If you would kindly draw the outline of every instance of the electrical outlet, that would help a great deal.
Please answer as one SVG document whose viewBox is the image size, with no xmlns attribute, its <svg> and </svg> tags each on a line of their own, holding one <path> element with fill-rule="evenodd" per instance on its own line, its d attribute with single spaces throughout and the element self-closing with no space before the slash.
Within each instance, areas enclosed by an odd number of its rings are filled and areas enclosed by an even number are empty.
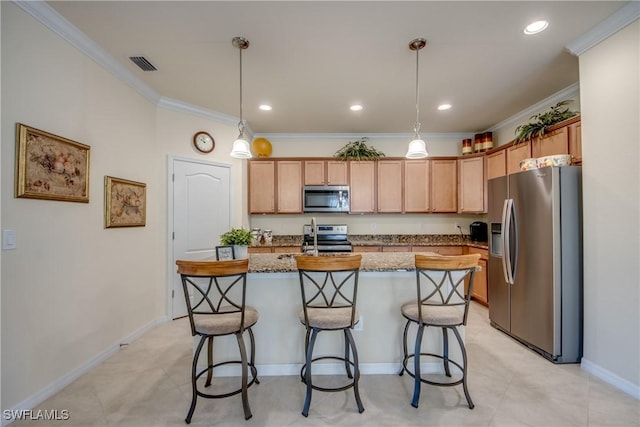
<svg viewBox="0 0 640 427">
<path fill-rule="evenodd" d="M 354 326 L 353 330 L 356 331 L 362 331 L 363 329 L 363 324 L 364 320 L 363 316 L 360 316 L 359 319 L 358 323 L 355 325 Z"/>
</svg>

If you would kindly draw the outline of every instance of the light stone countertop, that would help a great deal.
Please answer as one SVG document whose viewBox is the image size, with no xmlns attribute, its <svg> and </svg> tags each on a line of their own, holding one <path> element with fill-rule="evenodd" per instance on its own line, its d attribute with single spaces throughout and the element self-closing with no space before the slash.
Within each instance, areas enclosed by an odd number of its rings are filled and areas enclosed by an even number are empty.
<svg viewBox="0 0 640 427">
<path fill-rule="evenodd" d="M 361 253 L 362 257 L 361 272 L 381 272 L 404 271 L 411 271 L 415 270 L 415 266 L 414 262 L 416 253 L 404 252 L 380 252 L 376 253 Z M 301 254 L 260 254 L 258 253 L 249 255 L 249 273 L 272 273 L 293 272 L 297 272 L 295 257 Z M 436 255 L 438 254 L 424 252 L 427 254 Z"/>
</svg>

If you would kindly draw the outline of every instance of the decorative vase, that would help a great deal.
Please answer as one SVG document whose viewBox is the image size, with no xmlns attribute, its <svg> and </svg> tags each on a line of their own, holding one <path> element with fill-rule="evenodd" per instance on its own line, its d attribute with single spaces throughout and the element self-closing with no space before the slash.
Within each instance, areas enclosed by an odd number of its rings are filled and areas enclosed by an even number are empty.
<svg viewBox="0 0 640 427">
<path fill-rule="evenodd" d="M 234 251 L 234 258 L 237 259 L 244 259 L 248 258 L 248 246 L 246 245 L 233 245 Z"/>
</svg>

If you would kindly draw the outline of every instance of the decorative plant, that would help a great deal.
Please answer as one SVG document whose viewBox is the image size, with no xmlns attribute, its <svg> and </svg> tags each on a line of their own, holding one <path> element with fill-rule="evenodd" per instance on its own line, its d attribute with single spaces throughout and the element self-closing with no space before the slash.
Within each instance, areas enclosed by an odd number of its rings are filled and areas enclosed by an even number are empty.
<svg viewBox="0 0 640 427">
<path fill-rule="evenodd" d="M 348 143 L 334 154 L 334 157 L 343 160 L 373 160 L 385 156 L 385 154 L 372 147 L 370 147 L 365 143 L 368 139 L 367 137 L 363 137 L 355 141 L 352 141 Z"/>
<path fill-rule="evenodd" d="M 574 100 L 566 100 L 560 102 L 553 106 L 548 110 L 530 117 L 530 123 L 518 126 L 515 131 L 516 135 L 515 140 L 516 143 L 527 141 L 537 137 L 542 137 L 549 127 L 577 115 L 578 113 L 574 111 L 570 111 L 567 105 Z"/>
<path fill-rule="evenodd" d="M 252 240 L 252 236 L 250 231 L 243 228 L 232 228 L 231 230 L 221 235 L 221 245 L 249 245 Z"/>
</svg>

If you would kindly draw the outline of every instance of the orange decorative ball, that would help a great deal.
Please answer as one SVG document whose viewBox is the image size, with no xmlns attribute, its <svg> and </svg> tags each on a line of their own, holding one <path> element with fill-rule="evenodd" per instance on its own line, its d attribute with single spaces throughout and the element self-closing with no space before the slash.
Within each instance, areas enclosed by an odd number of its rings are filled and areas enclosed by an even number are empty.
<svg viewBox="0 0 640 427">
<path fill-rule="evenodd" d="M 269 157 L 272 152 L 272 146 L 270 142 L 265 138 L 255 138 L 252 143 L 252 147 L 254 154 L 260 157 Z"/>
</svg>

